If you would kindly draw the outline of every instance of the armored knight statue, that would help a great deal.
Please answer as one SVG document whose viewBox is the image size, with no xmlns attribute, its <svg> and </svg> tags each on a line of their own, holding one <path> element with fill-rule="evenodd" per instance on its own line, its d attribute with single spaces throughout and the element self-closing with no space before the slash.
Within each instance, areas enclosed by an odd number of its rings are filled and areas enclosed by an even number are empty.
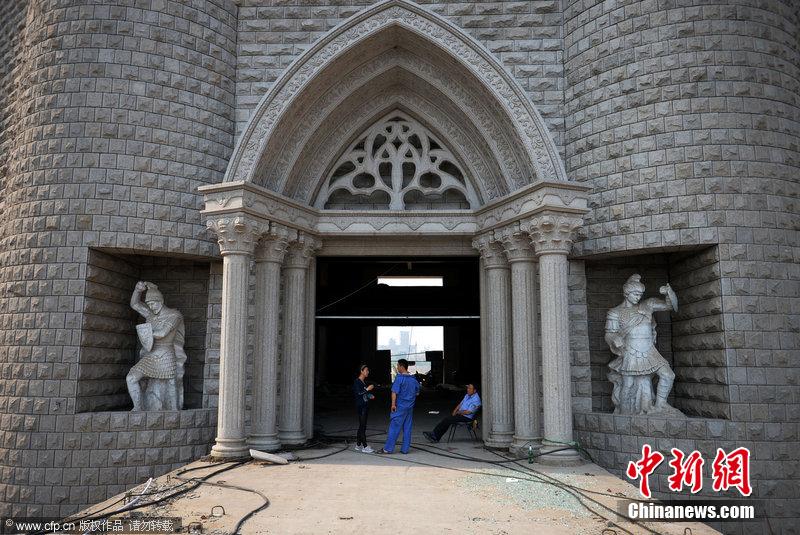
<svg viewBox="0 0 800 535">
<path fill-rule="evenodd" d="M 606 318 L 605 339 L 616 358 L 609 363 L 610 370 L 608 377 L 613 384 L 612 400 L 617 414 L 655 414 L 675 416 L 683 416 L 681 412 L 668 404 L 667 400 L 675 376 L 668 363 L 656 348 L 656 323 L 652 314 L 657 311 L 678 311 L 677 297 L 668 283 L 658 289 L 667 299 L 650 298 L 640 302 L 645 290 L 640 275 L 636 274 L 628 278 L 623 287 L 624 302 L 609 310 Z M 658 378 L 655 396 L 653 390 L 653 376 Z"/>
<path fill-rule="evenodd" d="M 154 283 L 140 281 L 136 285 L 129 305 L 145 318 L 146 322 L 137 326 L 137 333 L 142 347 L 139 360 L 131 369 L 126 378 L 129 394 L 133 402 L 133 411 L 148 410 L 180 410 L 183 405 L 183 384 L 184 366 L 187 356 L 183 349 L 185 334 L 184 320 L 180 312 L 165 306 L 163 296 Z M 142 388 L 142 380 L 146 378 L 146 388 Z M 145 293 L 143 305 L 141 298 Z"/>
</svg>

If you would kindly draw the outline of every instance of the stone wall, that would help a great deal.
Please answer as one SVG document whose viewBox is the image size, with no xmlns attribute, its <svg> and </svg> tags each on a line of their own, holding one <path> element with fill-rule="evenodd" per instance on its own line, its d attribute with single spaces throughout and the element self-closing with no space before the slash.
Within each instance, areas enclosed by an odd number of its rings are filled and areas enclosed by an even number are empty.
<svg viewBox="0 0 800 535">
<path fill-rule="evenodd" d="M 675 406 L 686 414 L 711 418 L 731 419 L 731 401 L 729 379 L 731 371 L 725 357 L 725 335 L 723 323 L 722 290 L 717 248 L 709 248 L 700 251 L 670 255 L 669 280 L 678 297 L 680 310 L 672 315 L 672 346 L 674 358 L 675 385 L 673 391 Z"/>
<path fill-rule="evenodd" d="M 66 498 L 34 493 L 37 466 L 46 466 L 30 453 L 33 434 L 42 433 L 48 419 L 76 413 L 84 307 L 90 247 L 107 247 L 129 252 L 215 256 L 218 248 L 200 222 L 198 185 L 220 182 L 233 145 L 234 86 L 236 42 L 236 6 L 232 0 L 200 0 L 189 3 L 164 0 L 101 3 L 90 0 L 32 0 L 27 3 L 25 31 L 20 33 L 18 70 L 13 74 L 16 91 L 4 97 L 3 109 L 15 108 L 13 138 L 7 150 L 0 236 L 0 473 L 0 515 L 30 516 L 57 502 L 63 513 L 88 504 L 79 491 Z M 25 2 L 5 2 L 20 8 L 2 20 L 4 33 L 8 20 L 19 27 Z M 80 459 L 59 457 L 59 469 L 79 468 Z"/>
<path fill-rule="evenodd" d="M 216 411 L 201 409 L 176 412 L 103 412 L 72 415 L 48 415 L 39 417 L 36 430 L 29 429 L 32 417 L 19 417 L 12 430 L 30 430 L 28 447 L 20 456 L 19 466 L 0 468 L 1 479 L 0 488 L 4 491 L 6 516 L 59 518 L 75 513 L 81 508 L 104 500 L 145 482 L 150 477 L 157 477 L 208 454 L 216 432 Z"/>
<path fill-rule="evenodd" d="M 8 154 L 15 142 L 18 133 L 17 124 L 21 117 L 23 108 L 18 99 L 18 92 L 21 92 L 24 78 L 23 72 L 28 66 L 24 60 L 22 46 L 25 40 L 27 5 L 27 0 L 20 0 L 12 2 L 4 2 L 0 4 L 0 18 L 3 30 L 0 34 L 0 154 Z M 6 182 L 8 161 L 5 157 L 0 159 L 0 213 L 3 213 L 4 194 L 3 190 Z"/>
<path fill-rule="evenodd" d="M 140 279 L 139 268 L 128 259 L 96 250 L 90 250 L 87 265 L 86 292 L 84 303 L 77 388 L 76 412 L 84 412 L 119 409 L 129 407 L 130 402 L 124 377 L 136 361 L 136 355 L 139 349 L 135 327 L 142 320 L 129 304 L 133 288 Z"/>
<path fill-rule="evenodd" d="M 570 0 L 564 9 L 566 167 L 570 177 L 594 186 L 589 198 L 592 208 L 574 253 L 585 258 L 600 254 L 639 254 L 703 245 L 713 245 L 707 256 L 674 264 L 676 284 L 686 286 L 683 297 L 689 308 L 674 318 L 673 350 L 683 387 L 676 388 L 677 403 L 684 411 L 726 417 L 739 429 L 770 429 L 770 438 L 760 443 L 756 458 L 770 467 L 756 491 L 758 497 L 768 497 L 779 528 L 788 528 L 798 516 L 798 438 L 795 425 L 800 415 L 800 311 L 797 306 L 800 289 L 800 216 L 798 212 L 800 153 L 800 51 L 798 10 L 795 2 L 746 0 L 713 4 L 642 1 L 597 3 L 587 0 Z"/>
</svg>

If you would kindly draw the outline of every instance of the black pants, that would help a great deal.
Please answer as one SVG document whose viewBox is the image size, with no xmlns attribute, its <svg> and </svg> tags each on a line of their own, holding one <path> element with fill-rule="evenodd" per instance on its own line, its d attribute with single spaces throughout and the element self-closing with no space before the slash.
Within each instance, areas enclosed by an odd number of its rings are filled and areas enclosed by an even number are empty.
<svg viewBox="0 0 800 535">
<path fill-rule="evenodd" d="M 441 439 L 447 431 L 451 425 L 458 423 L 467 422 L 472 422 L 472 420 L 466 416 L 462 415 L 456 415 L 454 416 L 449 416 L 444 418 L 437 424 L 432 433 L 437 440 Z"/>
<path fill-rule="evenodd" d="M 359 420 L 359 426 L 357 434 L 357 445 L 363 447 L 367 446 L 366 436 L 366 432 L 368 413 L 368 405 L 364 404 L 363 406 L 358 406 L 357 409 Z"/>
</svg>

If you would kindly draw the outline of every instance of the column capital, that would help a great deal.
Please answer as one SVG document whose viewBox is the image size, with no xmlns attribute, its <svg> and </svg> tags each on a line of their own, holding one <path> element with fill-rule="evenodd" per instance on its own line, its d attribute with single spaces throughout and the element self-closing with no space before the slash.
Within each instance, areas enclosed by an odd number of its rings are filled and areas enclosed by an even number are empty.
<svg viewBox="0 0 800 535">
<path fill-rule="evenodd" d="M 536 256 L 534 250 L 529 234 L 525 231 L 521 229 L 518 222 L 512 225 L 495 232 L 504 250 L 509 262 L 513 262 L 529 260 L 534 260 Z"/>
<path fill-rule="evenodd" d="M 210 218 L 206 224 L 208 229 L 212 231 L 217 237 L 218 244 L 222 255 L 234 254 L 253 255 L 256 243 L 261 235 L 268 231 L 270 223 L 240 215 L 229 215 L 224 217 Z"/>
<path fill-rule="evenodd" d="M 262 236 L 255 250 L 255 260 L 258 262 L 270 262 L 281 263 L 287 251 L 293 233 L 291 229 L 282 225 L 272 222 L 269 231 Z"/>
<path fill-rule="evenodd" d="M 530 235 L 531 242 L 534 246 L 537 255 L 548 254 L 569 254 L 573 241 L 573 232 L 582 225 L 582 218 L 573 216 L 561 214 L 545 214 L 528 220 L 521 225 Z"/>
<path fill-rule="evenodd" d="M 289 245 L 286 260 L 286 267 L 307 268 L 311 259 L 322 246 L 322 241 L 306 232 L 298 231 L 296 237 Z"/>
<path fill-rule="evenodd" d="M 473 248 L 478 249 L 480 255 L 484 262 L 485 267 L 490 268 L 507 267 L 507 261 L 503 251 L 502 245 L 497 239 L 493 232 L 488 232 L 477 236 L 473 239 L 472 244 Z"/>
</svg>

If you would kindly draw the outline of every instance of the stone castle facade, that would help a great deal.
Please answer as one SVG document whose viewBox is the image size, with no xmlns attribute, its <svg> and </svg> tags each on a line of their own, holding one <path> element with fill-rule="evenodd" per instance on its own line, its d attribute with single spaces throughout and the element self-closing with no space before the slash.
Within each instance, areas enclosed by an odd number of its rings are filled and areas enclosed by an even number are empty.
<svg viewBox="0 0 800 535">
<path fill-rule="evenodd" d="M 0 4 L 0 410 L 0 516 L 64 516 L 207 453 L 217 436 L 235 441 L 245 422 L 217 422 L 226 379 L 220 376 L 221 334 L 227 327 L 252 338 L 237 349 L 243 371 L 264 336 L 253 300 L 237 309 L 252 325 L 226 325 L 221 251 L 243 278 L 271 261 L 254 243 L 288 230 L 283 275 L 310 269 L 299 244 L 316 255 L 363 254 L 364 236 L 418 236 L 440 254 L 481 256 L 490 288 L 509 288 L 490 268 L 512 271 L 519 258 L 531 258 L 526 277 L 541 284 L 543 302 L 520 306 L 561 306 L 536 258 L 552 243 L 519 254 L 513 240 L 541 237 L 541 214 L 578 219 L 563 251 L 565 314 L 569 314 L 568 412 L 556 415 L 536 393 L 535 428 L 564 425 L 601 465 L 619 474 L 643 444 L 701 450 L 708 460 L 718 448 L 749 447 L 755 496 L 767 499 L 773 529 L 791 532 L 800 512 L 798 489 L 800 398 L 800 6 L 790 0 L 613 0 L 544 0 L 496 2 L 390 2 L 246 0 L 14 0 Z M 683 420 L 612 415 L 606 369 L 610 354 L 602 339 L 605 310 L 619 303 L 622 283 L 635 271 L 653 288 L 669 280 L 681 303 L 680 313 L 659 318 L 658 347 L 677 373 L 671 402 L 691 418 Z M 187 409 L 178 413 L 128 413 L 124 377 L 136 353 L 135 316 L 127 304 L 133 284 L 143 279 L 158 283 L 169 305 L 183 311 L 187 322 Z M 444 169 L 455 193 L 421 185 L 390 207 L 380 184 L 352 184 L 349 193 L 328 191 L 346 151 L 357 151 L 361 133 L 397 116 L 460 161 Z M 496 398 L 498 424 L 496 441 L 513 434 L 513 399 Z M 545 332 L 524 339 L 544 352 L 533 365 L 545 368 L 559 350 Z M 237 216 L 254 244 L 225 241 Z M 252 384 L 241 404 L 274 408 Z M 314 347 L 283 338 L 280 350 L 308 355 Z M 487 362 L 483 380 L 514 359 L 509 346 L 506 360 Z M 308 433 L 308 409 L 287 416 Z M 302 398 L 308 386 L 286 383 L 275 386 Z M 314 305 L 286 312 L 300 324 Z M 380 252 L 410 254 L 401 242 Z M 653 488 L 668 495 L 664 473 Z"/>
</svg>

